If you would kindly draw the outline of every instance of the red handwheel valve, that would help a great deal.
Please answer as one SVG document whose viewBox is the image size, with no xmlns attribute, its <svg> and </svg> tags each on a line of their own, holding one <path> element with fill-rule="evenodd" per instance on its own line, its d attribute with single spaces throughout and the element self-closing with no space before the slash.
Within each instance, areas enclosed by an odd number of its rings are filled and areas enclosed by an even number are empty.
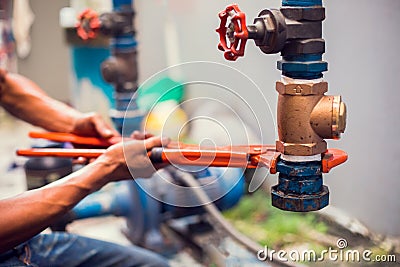
<svg viewBox="0 0 400 267">
<path fill-rule="evenodd" d="M 78 16 L 79 21 L 76 26 L 77 30 L 77 33 L 80 38 L 84 40 L 93 39 L 97 36 L 97 32 L 98 32 L 101 26 L 101 22 L 100 21 L 99 16 L 96 11 L 89 9 L 85 9 L 85 10 L 81 12 Z"/>
<path fill-rule="evenodd" d="M 239 57 L 244 56 L 245 47 L 248 37 L 248 30 L 247 30 L 245 14 L 239 8 L 237 4 L 233 4 L 226 7 L 227 8 L 219 13 L 219 17 L 221 21 L 219 28 L 215 30 L 219 33 L 220 41 L 218 49 L 224 52 L 224 56 L 227 60 L 234 61 Z M 230 18 L 229 24 L 227 26 L 228 18 Z M 229 39 L 229 45 L 227 40 L 227 39 Z"/>
</svg>

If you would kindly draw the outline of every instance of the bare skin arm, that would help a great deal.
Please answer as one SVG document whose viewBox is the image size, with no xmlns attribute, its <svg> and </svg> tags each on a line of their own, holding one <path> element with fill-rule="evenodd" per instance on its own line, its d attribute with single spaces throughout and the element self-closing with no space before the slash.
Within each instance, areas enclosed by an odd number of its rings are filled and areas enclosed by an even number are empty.
<svg viewBox="0 0 400 267">
<path fill-rule="evenodd" d="M 137 140 L 118 144 L 109 148 L 106 153 L 90 164 L 78 171 L 46 186 L 41 188 L 25 192 L 12 198 L 0 200 L 0 210 L 1 214 L 0 225 L 0 254 L 27 240 L 40 232 L 46 228 L 57 218 L 65 213 L 72 208 L 87 195 L 98 190 L 108 182 L 133 178 L 138 177 L 150 177 L 159 166 L 153 166 L 147 156 L 147 151 L 153 147 L 162 145 L 162 140 L 158 137 L 152 137 L 142 141 Z"/>
<path fill-rule="evenodd" d="M 34 82 L 23 76 L 16 74 L 6 72 L 0 69 L 0 105 L 4 107 L 8 112 L 17 117 L 36 126 L 38 126 L 50 131 L 73 133 L 80 135 L 92 135 L 108 138 L 119 134 L 108 125 L 97 115 L 93 113 L 84 114 L 74 109 L 63 103 L 51 98 L 44 92 Z"/>
<path fill-rule="evenodd" d="M 0 221 L 0 253 L 4 252 L 25 241 L 42 231 L 58 217 L 65 213 L 91 192 L 99 189 L 106 183 L 106 179 L 103 174 L 112 172 L 112 166 L 105 165 L 104 162 L 94 162 L 78 172 L 72 174 L 58 181 L 57 184 L 53 184 L 34 190 L 28 191 L 9 199 L 0 200 L 0 210 L 2 214 L 2 218 Z"/>
</svg>

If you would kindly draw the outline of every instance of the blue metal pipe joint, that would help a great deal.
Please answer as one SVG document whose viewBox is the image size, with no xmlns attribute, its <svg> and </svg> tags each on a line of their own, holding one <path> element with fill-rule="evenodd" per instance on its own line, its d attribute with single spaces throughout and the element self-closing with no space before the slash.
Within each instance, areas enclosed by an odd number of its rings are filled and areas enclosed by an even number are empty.
<svg viewBox="0 0 400 267">
<path fill-rule="evenodd" d="M 313 211 L 318 210 L 328 205 L 329 201 L 329 191 L 327 187 L 323 185 L 323 181 L 321 167 L 321 162 L 317 161 L 309 162 L 288 162 L 281 159 L 277 164 L 277 170 L 279 173 L 279 182 L 277 186 L 272 187 L 272 205 L 283 210 L 299 212 Z"/>
</svg>

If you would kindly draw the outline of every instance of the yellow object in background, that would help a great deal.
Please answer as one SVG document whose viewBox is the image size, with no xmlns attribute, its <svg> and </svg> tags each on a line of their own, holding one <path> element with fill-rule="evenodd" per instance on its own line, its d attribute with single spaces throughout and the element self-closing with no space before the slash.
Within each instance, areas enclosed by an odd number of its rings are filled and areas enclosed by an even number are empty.
<svg viewBox="0 0 400 267">
<path fill-rule="evenodd" d="M 143 122 L 143 127 L 146 132 L 156 135 L 159 135 L 171 138 L 171 140 L 182 141 L 187 135 L 189 130 L 187 125 L 188 117 L 186 113 L 180 106 L 177 101 L 173 100 L 166 100 L 168 101 L 159 102 L 152 108 Z"/>
</svg>

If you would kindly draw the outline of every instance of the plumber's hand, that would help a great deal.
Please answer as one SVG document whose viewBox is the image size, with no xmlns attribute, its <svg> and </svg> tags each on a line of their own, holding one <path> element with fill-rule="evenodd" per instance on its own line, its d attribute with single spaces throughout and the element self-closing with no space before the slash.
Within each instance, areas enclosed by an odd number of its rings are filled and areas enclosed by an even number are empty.
<svg viewBox="0 0 400 267">
<path fill-rule="evenodd" d="M 88 113 L 84 114 L 81 114 L 76 120 L 74 124 L 73 129 L 71 133 L 78 135 L 85 136 L 92 136 L 106 138 L 110 138 L 114 136 L 119 136 L 120 134 L 114 129 L 105 122 L 98 114 L 94 113 Z"/>
<path fill-rule="evenodd" d="M 112 167 L 113 171 L 110 176 L 110 181 L 125 180 L 131 178 L 148 178 L 152 176 L 152 174 L 160 168 L 165 167 L 162 165 L 152 164 L 147 154 L 153 147 L 159 147 L 168 144 L 169 140 L 168 138 L 154 137 L 150 137 L 143 140 L 135 140 L 125 141 L 112 146 L 107 149 L 106 153 L 97 159 Z"/>
</svg>

